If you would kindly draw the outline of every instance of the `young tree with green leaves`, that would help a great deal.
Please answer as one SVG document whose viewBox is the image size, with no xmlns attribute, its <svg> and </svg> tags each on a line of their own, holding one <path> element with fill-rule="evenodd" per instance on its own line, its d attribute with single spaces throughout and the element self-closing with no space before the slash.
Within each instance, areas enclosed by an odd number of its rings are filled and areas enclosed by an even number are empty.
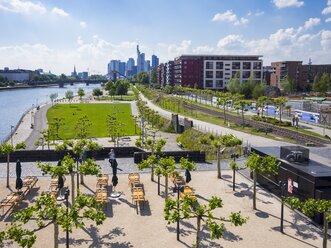
<svg viewBox="0 0 331 248">
<path fill-rule="evenodd" d="M 279 120 L 281 123 L 281 119 L 284 107 L 286 106 L 286 102 L 289 101 L 284 97 L 279 97 L 275 99 L 275 103 L 279 110 Z"/>
<path fill-rule="evenodd" d="M 225 125 L 227 120 L 226 115 L 226 110 L 227 104 L 229 100 L 232 100 L 232 97 L 230 93 L 220 93 L 218 98 L 217 99 L 217 105 L 218 105 L 222 106 L 223 110 L 224 118 L 224 123 Z"/>
<path fill-rule="evenodd" d="M 245 121 L 244 114 L 248 105 L 249 107 L 251 103 L 249 101 L 245 100 L 238 100 L 240 101 L 236 101 L 235 104 L 237 108 L 241 111 L 242 119 L 242 125 L 244 129 L 245 126 Z"/>
<path fill-rule="evenodd" d="M 65 98 L 68 99 L 69 103 L 71 103 L 71 100 L 72 102 L 74 96 L 73 91 L 69 90 L 68 89 L 65 93 Z"/>
<path fill-rule="evenodd" d="M 89 134 L 89 129 L 92 125 L 92 124 L 87 115 L 86 115 L 79 117 L 75 126 L 75 131 L 77 131 L 77 138 L 80 139 L 84 139 L 88 138 Z"/>
<path fill-rule="evenodd" d="M 230 147 L 234 147 L 238 146 L 242 144 L 242 140 L 241 140 L 233 135 L 234 134 L 227 134 L 219 136 L 216 140 L 215 138 L 213 141 L 213 144 L 216 149 L 217 153 L 217 173 L 218 171 L 217 177 L 220 178 L 221 178 L 221 164 L 220 166 L 221 155 L 225 150 L 225 149 Z M 221 149 L 222 148 L 224 149 L 222 153 Z"/>
<path fill-rule="evenodd" d="M 103 95 L 103 93 L 101 89 L 99 88 L 95 88 L 94 90 L 93 88 L 92 95 L 94 96 L 98 98 L 99 98 L 99 96 Z"/>
<path fill-rule="evenodd" d="M 240 72 L 238 72 L 233 76 L 235 77 L 232 77 L 227 85 L 227 90 L 228 90 L 233 94 L 240 93 L 241 86 L 240 81 Z"/>
<path fill-rule="evenodd" d="M 52 131 L 53 137 L 53 144 L 55 140 L 55 138 L 54 136 L 55 134 L 57 139 L 61 139 L 59 135 L 60 128 L 64 125 L 64 118 L 60 118 L 56 117 L 52 119 L 51 122 L 47 123 L 49 124 L 49 128 L 55 131 L 53 133 Z"/>
<path fill-rule="evenodd" d="M 78 228 L 84 228 L 86 220 L 93 220 L 98 226 L 102 224 L 106 218 L 106 216 L 103 211 L 97 210 L 97 203 L 94 196 L 90 197 L 82 194 L 77 197 L 75 203 L 69 208 L 63 204 L 59 205 L 54 197 L 46 193 L 42 193 L 33 206 L 30 206 L 19 212 L 14 214 L 14 220 L 5 230 L 0 232 L 0 243 L 2 244 L 6 241 L 14 241 L 21 247 L 25 247 L 29 248 L 33 246 L 37 238 L 36 232 L 37 232 L 53 224 L 54 226 L 54 248 L 58 248 L 59 236 L 59 225 L 65 231 L 72 232 L 73 227 Z M 37 227 L 33 229 L 27 228 L 27 224 L 33 221 L 37 223 Z M 29 225 L 30 227 L 36 225 Z"/>
<path fill-rule="evenodd" d="M 295 86 L 293 80 L 288 77 L 288 76 L 287 74 L 281 82 L 280 81 L 281 88 L 283 91 L 283 92 L 287 94 L 292 93 L 295 91 Z"/>
<path fill-rule="evenodd" d="M 276 158 L 272 156 L 261 156 L 257 154 L 253 153 L 247 158 L 245 165 L 252 171 L 253 175 L 253 209 L 256 210 L 256 190 L 257 176 L 258 174 L 271 175 L 277 175 L 278 173 L 279 163 L 278 163 Z"/>
<path fill-rule="evenodd" d="M 77 92 L 77 93 L 79 97 L 81 102 L 83 96 L 85 96 L 85 92 L 83 88 L 79 88 Z"/>
<path fill-rule="evenodd" d="M 6 154 L 7 158 L 7 166 L 6 187 L 9 188 L 9 182 L 10 166 L 9 168 L 10 160 L 10 154 L 16 151 L 17 150 L 21 149 L 25 149 L 26 147 L 25 143 L 24 142 L 16 144 L 15 146 L 10 144 L 11 143 L 5 142 L 4 143 L 0 145 L 0 154 Z"/>
<path fill-rule="evenodd" d="M 328 236 L 328 227 L 330 222 L 331 224 L 331 200 L 321 199 L 316 199 L 308 198 L 308 199 L 304 201 L 299 201 L 301 200 L 296 197 L 290 197 L 286 199 L 285 198 L 285 202 L 290 205 L 291 208 L 294 209 L 300 210 L 302 212 L 306 215 L 310 217 L 316 214 L 323 214 L 323 221 L 324 226 L 323 231 L 324 229 L 323 236 L 323 248 L 327 248 Z"/>
<path fill-rule="evenodd" d="M 156 165 L 155 168 L 155 175 L 160 176 L 164 176 L 165 178 L 165 200 L 167 200 L 168 196 L 168 177 L 175 172 L 176 167 L 176 163 L 173 157 L 168 157 L 166 158 L 162 158 L 158 160 Z"/>
<path fill-rule="evenodd" d="M 207 204 L 202 205 L 198 205 L 196 200 L 187 196 L 183 199 L 175 200 L 168 198 L 166 202 L 164 210 L 165 214 L 165 220 L 168 221 L 168 224 L 177 222 L 179 220 L 192 219 L 196 219 L 197 223 L 196 243 L 195 247 L 199 248 L 201 244 L 201 233 L 202 225 L 205 224 L 208 229 L 210 233 L 210 237 L 220 239 L 226 229 L 224 223 L 228 222 L 233 224 L 236 226 L 241 226 L 247 222 L 248 217 L 243 217 L 240 212 L 233 212 L 227 217 L 216 217 L 213 211 L 218 208 L 222 208 L 223 204 L 222 199 L 214 196 L 209 200 Z"/>
<path fill-rule="evenodd" d="M 58 97 L 58 93 L 51 93 L 49 96 L 52 103 L 52 106 L 54 102 Z"/>
</svg>

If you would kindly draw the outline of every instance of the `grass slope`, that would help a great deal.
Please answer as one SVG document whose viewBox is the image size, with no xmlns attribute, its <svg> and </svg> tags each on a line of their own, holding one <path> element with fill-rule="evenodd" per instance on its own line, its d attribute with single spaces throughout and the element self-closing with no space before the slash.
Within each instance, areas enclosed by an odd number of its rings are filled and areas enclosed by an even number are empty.
<svg viewBox="0 0 331 248">
<path fill-rule="evenodd" d="M 85 115 L 87 115 L 92 125 L 89 128 L 89 137 L 95 137 L 93 138 L 104 137 L 109 137 L 107 129 L 107 115 L 115 116 L 119 121 L 119 122 L 124 124 L 123 129 L 123 135 L 134 135 L 134 120 L 131 116 L 132 114 L 131 109 L 131 105 L 128 103 L 113 103 L 109 104 L 59 104 L 55 105 L 49 109 L 47 113 L 47 117 L 48 123 L 52 122 L 54 118 L 64 118 L 63 124 L 60 128 L 59 135 L 61 139 L 71 139 L 76 138 L 77 133 L 75 127 L 79 118 Z"/>
</svg>

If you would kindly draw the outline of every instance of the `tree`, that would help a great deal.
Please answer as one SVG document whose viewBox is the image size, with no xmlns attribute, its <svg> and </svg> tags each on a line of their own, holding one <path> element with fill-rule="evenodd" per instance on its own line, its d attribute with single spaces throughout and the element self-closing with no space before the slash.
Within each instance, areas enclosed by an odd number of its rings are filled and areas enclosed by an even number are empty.
<svg viewBox="0 0 331 248">
<path fill-rule="evenodd" d="M 265 96 L 266 92 L 266 85 L 264 81 L 263 83 L 259 83 L 255 84 L 255 85 L 252 91 L 252 97 L 253 99 L 257 99 L 262 96 Z"/>
<path fill-rule="evenodd" d="M 329 87 L 330 81 L 329 75 L 327 73 L 323 73 L 323 74 L 321 77 L 320 74 L 316 74 L 314 78 L 313 87 L 313 91 L 316 92 L 323 94 L 325 94 L 327 91 Z"/>
<path fill-rule="evenodd" d="M 165 214 L 165 220 L 168 221 L 168 224 L 177 222 L 178 220 L 191 219 L 193 218 L 197 220 L 196 235 L 196 242 L 195 247 L 199 248 L 201 241 L 201 236 L 202 222 L 206 225 L 210 233 L 210 237 L 220 239 L 226 229 L 224 223 L 227 222 L 234 224 L 236 226 L 241 226 L 247 222 L 248 217 L 242 217 L 241 212 L 232 212 L 227 218 L 223 217 L 215 217 L 213 211 L 218 208 L 222 208 L 223 204 L 222 199 L 214 196 L 208 201 L 208 204 L 198 205 L 196 199 L 192 199 L 186 195 L 182 201 L 182 199 L 178 200 L 167 199 L 164 210 Z"/>
<path fill-rule="evenodd" d="M 60 80 L 65 81 L 67 80 L 67 76 L 66 75 L 62 73 L 59 77 Z"/>
<path fill-rule="evenodd" d="M 275 99 L 275 103 L 279 110 L 279 120 L 281 123 L 281 118 L 282 116 L 283 110 L 287 101 L 288 100 L 284 97 L 279 97 Z"/>
<path fill-rule="evenodd" d="M 163 158 L 159 159 L 156 165 L 155 170 L 155 175 L 160 176 L 164 176 L 165 178 L 165 200 L 167 200 L 168 196 L 168 179 L 169 175 L 173 174 L 176 168 L 176 163 L 173 157 L 166 157 L 168 158 Z"/>
<path fill-rule="evenodd" d="M 140 72 L 137 76 L 137 81 L 142 84 L 149 84 L 149 77 L 147 73 L 148 72 Z"/>
<path fill-rule="evenodd" d="M 26 147 L 25 143 L 24 142 L 16 144 L 16 146 L 14 146 L 8 143 L 9 142 L 4 142 L 0 147 L 0 154 L 6 154 L 7 158 L 7 174 L 6 187 L 9 188 L 9 178 L 10 170 L 9 166 L 10 160 L 10 154 L 14 152 L 19 149 L 25 149 Z"/>
<path fill-rule="evenodd" d="M 103 95 L 103 93 L 101 89 L 100 88 L 96 88 L 94 89 L 93 90 L 92 95 L 97 97 L 98 99 L 99 97 L 99 96 Z"/>
<path fill-rule="evenodd" d="M 226 109 L 228 101 L 232 99 L 232 98 L 231 94 L 227 93 L 221 93 L 217 99 L 217 105 L 221 105 L 223 108 L 224 120 L 224 124 L 225 124 L 227 119 L 226 116 Z"/>
<path fill-rule="evenodd" d="M 79 174 L 81 178 L 80 183 L 84 184 L 83 175 L 96 175 L 100 173 L 100 166 L 96 164 L 94 160 L 87 159 L 87 151 L 93 151 L 102 149 L 102 147 L 95 142 L 88 140 L 82 139 L 75 142 L 69 141 L 64 142 L 60 145 L 56 145 L 56 151 L 60 151 L 67 150 L 71 148 L 74 154 L 74 158 L 76 161 L 77 184 L 77 189 L 79 189 Z M 72 165 L 72 160 L 67 159 L 62 163 L 67 164 L 68 172 L 72 175 L 73 171 L 69 170 Z M 81 166 L 85 167 L 88 166 L 91 170 L 80 169 Z M 74 195 L 75 188 L 72 185 L 72 195 Z M 48 166 L 44 173 L 47 173 L 47 170 L 49 170 L 49 166 Z M 72 182 L 74 185 L 74 180 L 72 177 Z M 78 163 L 81 162 L 81 165 Z"/>
<path fill-rule="evenodd" d="M 152 85 L 156 85 L 157 83 L 157 72 L 155 67 L 151 72 L 151 83 Z"/>
<path fill-rule="evenodd" d="M 79 117 L 75 126 L 75 130 L 77 131 L 77 138 L 80 139 L 84 139 L 88 138 L 89 130 L 89 129 L 92 125 L 92 124 L 89 119 L 87 115 L 85 115 L 80 117 Z"/>
<path fill-rule="evenodd" d="M 57 139 L 60 139 L 59 133 L 60 127 L 64 125 L 63 123 L 64 119 L 65 118 L 60 118 L 57 117 L 53 118 L 49 124 L 50 128 L 54 130 L 54 132 L 52 132 L 53 136 L 53 144 L 55 140 L 55 137 L 54 137 L 56 134 Z"/>
<path fill-rule="evenodd" d="M 108 133 L 111 138 L 111 142 L 114 142 L 114 146 L 116 146 L 116 142 L 118 143 L 119 138 L 120 136 L 121 130 L 120 130 L 122 125 L 117 118 L 116 116 L 115 118 L 115 113 L 111 114 L 113 115 L 107 115 L 107 117 L 106 121 Z"/>
<path fill-rule="evenodd" d="M 81 101 L 82 99 L 82 98 L 85 94 L 85 93 L 84 89 L 80 88 L 79 88 L 77 92 L 77 93 L 80 98 Z"/>
<path fill-rule="evenodd" d="M 251 105 L 250 104 L 250 102 L 246 100 L 240 100 L 236 102 L 235 103 L 236 107 L 240 110 L 241 110 L 242 118 L 242 125 L 244 129 L 245 125 L 244 113 L 246 110 L 247 106 Z"/>
<path fill-rule="evenodd" d="M 126 80 L 119 80 L 117 81 L 116 81 L 115 85 L 116 91 L 116 95 L 120 95 L 122 100 L 122 95 L 127 95 L 129 87 L 130 87 L 129 82 Z"/>
<path fill-rule="evenodd" d="M 33 246 L 37 238 L 35 233 L 47 227 L 52 224 L 54 225 L 54 247 L 57 248 L 59 239 L 58 234 L 59 234 L 58 227 L 61 226 L 64 231 L 72 232 L 73 227 L 80 228 L 84 228 L 86 220 L 91 220 L 95 222 L 97 226 L 102 225 L 107 216 L 101 210 L 97 210 L 97 204 L 95 196 L 89 197 L 85 195 L 78 195 L 75 202 L 67 211 L 68 206 L 62 205 L 64 204 L 59 205 L 54 197 L 43 192 L 40 197 L 36 200 L 35 204 L 22 210 L 14 215 L 14 222 L 7 226 L 5 231 L 0 232 L 0 243 L 2 243 L 6 240 L 14 241 L 21 247 L 27 247 L 29 248 Z M 33 229 L 27 229 L 27 227 L 36 225 L 26 225 L 32 220 L 36 220 L 37 227 Z"/>
<path fill-rule="evenodd" d="M 227 85 L 227 89 L 233 94 L 240 93 L 240 72 L 236 72 L 236 74 L 232 77 Z"/>
<path fill-rule="evenodd" d="M 233 135 L 234 134 L 226 134 L 218 137 L 218 139 L 213 140 L 213 144 L 216 149 L 217 153 L 217 164 L 218 178 L 221 178 L 221 167 L 220 162 L 221 148 L 224 148 L 223 153 L 225 149 L 225 148 L 232 147 L 234 147 L 242 144 L 242 140 L 241 140 Z"/>
<path fill-rule="evenodd" d="M 249 155 L 248 159 L 247 159 L 245 164 L 253 173 L 253 209 L 256 210 L 256 192 L 257 174 L 276 175 L 278 174 L 278 169 L 279 165 L 276 158 L 272 156 L 263 156 L 263 157 L 257 154 L 253 153 L 253 154 Z"/>
<path fill-rule="evenodd" d="M 293 80 L 286 75 L 282 81 L 280 82 L 281 88 L 282 89 L 284 93 L 288 94 L 294 92 L 295 90 L 295 86 Z"/>
<path fill-rule="evenodd" d="M 70 104 L 74 96 L 73 93 L 73 91 L 69 90 L 65 92 L 65 98 L 67 98 L 69 102 Z"/>
<path fill-rule="evenodd" d="M 52 106 L 55 99 L 56 100 L 58 96 L 58 93 L 51 93 L 53 94 L 49 94 L 51 95 L 49 96 L 52 103 Z"/>
<path fill-rule="evenodd" d="M 327 248 L 328 234 L 328 227 L 330 222 L 331 224 L 331 200 L 319 199 L 313 199 L 309 198 L 303 202 L 301 202 L 298 198 L 294 197 L 290 197 L 286 199 L 285 198 L 285 202 L 289 204 L 292 209 L 296 209 L 301 211 L 306 215 L 311 217 L 315 214 L 323 214 L 324 222 L 324 227 L 323 244 L 323 248 Z"/>
<path fill-rule="evenodd" d="M 269 104 L 270 100 L 270 98 L 266 96 L 260 96 L 257 101 L 257 106 L 260 107 L 261 107 L 261 117 L 263 117 L 263 114 L 265 106 L 267 106 Z"/>
</svg>

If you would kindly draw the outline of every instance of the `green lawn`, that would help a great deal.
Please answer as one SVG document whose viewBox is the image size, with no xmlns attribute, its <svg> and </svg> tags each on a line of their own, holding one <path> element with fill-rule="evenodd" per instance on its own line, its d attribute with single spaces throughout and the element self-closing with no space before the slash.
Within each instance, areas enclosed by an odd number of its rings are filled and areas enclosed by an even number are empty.
<svg viewBox="0 0 331 248">
<path fill-rule="evenodd" d="M 75 127 L 79 118 L 85 115 L 87 115 L 90 122 L 92 124 L 89 128 L 89 137 L 95 137 L 93 138 L 104 137 L 109 137 L 107 130 L 107 125 L 106 121 L 108 115 L 115 116 L 119 121 L 119 122 L 124 124 L 123 129 L 123 136 L 135 135 L 134 119 L 132 118 L 131 105 L 128 103 L 111 103 L 107 104 L 59 104 L 55 105 L 49 109 L 47 113 L 47 117 L 48 123 L 52 123 L 53 118 L 63 118 L 63 124 L 59 130 L 59 137 L 62 139 L 71 139 L 76 138 L 77 132 Z"/>
</svg>

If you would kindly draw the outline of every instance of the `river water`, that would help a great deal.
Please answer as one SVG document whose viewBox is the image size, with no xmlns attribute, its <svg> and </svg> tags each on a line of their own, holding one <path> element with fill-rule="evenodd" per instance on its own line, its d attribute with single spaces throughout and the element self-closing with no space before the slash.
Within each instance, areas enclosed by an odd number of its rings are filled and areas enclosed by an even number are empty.
<svg viewBox="0 0 331 248">
<path fill-rule="evenodd" d="M 85 94 L 92 92 L 94 88 L 100 87 L 100 84 L 93 84 L 87 85 L 82 83 L 82 84 L 67 85 L 63 88 L 59 88 L 58 86 L 51 87 L 35 88 L 21 89 L 1 90 L 0 93 L 0 143 L 6 136 L 10 134 L 11 130 L 11 126 L 16 126 L 21 117 L 24 112 L 33 106 L 37 106 L 42 104 L 51 102 L 49 97 L 53 92 L 58 94 L 58 99 L 64 98 L 66 91 L 70 90 L 74 92 L 74 95 L 77 95 L 78 88 L 84 88 Z"/>
</svg>

